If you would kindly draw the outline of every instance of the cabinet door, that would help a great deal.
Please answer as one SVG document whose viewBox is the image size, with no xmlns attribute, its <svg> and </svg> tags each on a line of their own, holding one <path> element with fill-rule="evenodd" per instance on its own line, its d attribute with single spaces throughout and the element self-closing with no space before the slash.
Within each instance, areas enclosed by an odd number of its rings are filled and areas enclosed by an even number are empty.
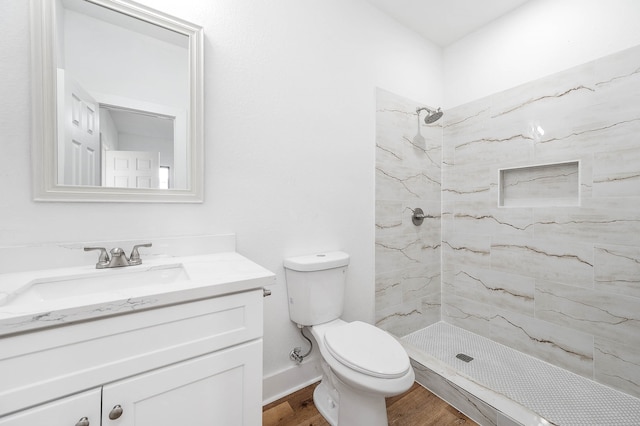
<svg viewBox="0 0 640 426">
<path fill-rule="evenodd" d="M 102 426 L 161 426 L 194 425 L 254 426 L 261 424 L 262 365 L 262 339 L 182 362 L 108 385 L 103 386 L 103 403 Z"/>
<path fill-rule="evenodd" d="M 36 425 L 59 426 L 100 426 L 101 392 L 100 388 L 98 388 L 58 400 L 29 409 L 20 412 L 16 414 L 4 417 L 0 417 L 0 426 L 32 426 Z"/>
</svg>

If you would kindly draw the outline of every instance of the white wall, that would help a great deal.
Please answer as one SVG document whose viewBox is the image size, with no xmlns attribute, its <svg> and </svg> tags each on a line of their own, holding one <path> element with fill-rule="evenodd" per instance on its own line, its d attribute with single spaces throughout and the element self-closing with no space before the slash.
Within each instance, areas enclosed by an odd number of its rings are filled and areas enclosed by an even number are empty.
<svg viewBox="0 0 640 426">
<path fill-rule="evenodd" d="M 445 82 L 444 91 L 445 107 L 450 108 L 601 57 L 640 44 L 640 2 L 636 0 L 532 0 L 510 13 L 444 49 L 444 68 Z"/>
<path fill-rule="evenodd" d="M 120 133 L 118 138 L 119 144 L 119 149 L 125 151 L 136 151 L 159 152 L 160 156 L 160 166 L 169 166 L 173 170 L 173 162 L 174 152 L 173 139 L 168 139 L 159 137 L 138 135 L 139 134 Z"/>
<path fill-rule="evenodd" d="M 72 10 L 65 10 L 64 29 L 65 69 L 75 79 L 91 94 L 97 93 L 113 95 L 134 101 L 159 104 L 181 110 L 187 110 L 189 103 L 188 65 L 189 65 L 187 48 L 84 15 Z M 132 104 L 123 106 L 135 108 Z"/>
<path fill-rule="evenodd" d="M 118 130 L 110 113 L 108 109 L 101 108 L 99 109 L 100 121 L 100 133 L 102 148 L 106 150 L 119 150 L 119 139 Z"/>
<path fill-rule="evenodd" d="M 288 318 L 282 258 L 316 251 L 342 249 L 352 254 L 345 317 L 373 320 L 374 300 L 374 204 L 375 86 L 432 105 L 442 104 L 441 50 L 391 21 L 363 0 L 284 0 L 264 1 L 242 0 L 145 0 L 141 2 L 205 27 L 205 203 L 201 205 L 170 205 L 33 203 L 30 192 L 30 132 L 28 2 L 21 0 L 0 1 L 0 96 L 0 137 L 2 153 L 0 157 L 0 245 L 28 245 L 48 242 L 126 239 L 236 232 L 239 252 L 278 274 L 272 297 L 265 299 L 265 376 L 290 367 L 289 350 L 304 343 Z"/>
</svg>

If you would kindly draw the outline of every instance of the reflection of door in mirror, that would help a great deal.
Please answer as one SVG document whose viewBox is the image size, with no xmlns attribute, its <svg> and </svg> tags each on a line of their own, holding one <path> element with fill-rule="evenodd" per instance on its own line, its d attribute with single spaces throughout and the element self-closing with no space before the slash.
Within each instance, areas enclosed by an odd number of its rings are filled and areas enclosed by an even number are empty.
<svg viewBox="0 0 640 426">
<path fill-rule="evenodd" d="M 58 92 L 64 101 L 58 111 L 64 111 L 58 115 L 59 137 L 59 146 L 58 181 L 65 185 L 86 185 L 93 186 L 100 185 L 100 154 L 100 120 L 97 103 L 87 91 L 67 73 L 59 68 L 58 73 Z"/>
<path fill-rule="evenodd" d="M 100 103 L 99 110 L 101 127 L 100 131 L 104 161 L 102 167 L 104 186 L 128 187 L 133 188 L 163 188 L 158 184 L 159 168 L 159 163 L 172 169 L 174 164 L 174 127 L 175 117 Z M 147 182 L 140 173 L 146 174 L 153 172 L 147 168 L 146 164 L 152 164 L 154 177 L 151 181 Z M 153 156 L 153 163 L 148 162 L 145 158 Z M 137 161 L 141 163 L 140 167 L 134 167 Z M 151 154 L 143 156 L 142 152 Z M 131 156 L 125 153 L 132 152 Z M 114 162 L 115 158 L 119 163 Z"/>
<path fill-rule="evenodd" d="M 106 180 L 105 153 L 111 150 L 160 152 L 160 161 L 171 168 L 171 189 L 186 189 L 190 186 L 188 159 L 189 153 L 187 124 L 190 98 L 188 37 L 97 4 L 80 0 L 57 0 L 61 7 L 57 16 L 58 36 L 58 68 L 65 75 L 73 77 L 84 90 L 82 95 L 94 99 L 92 109 L 98 125 L 98 104 L 100 109 L 100 127 L 92 130 L 98 144 L 84 151 L 84 145 L 77 145 L 75 138 L 68 153 L 63 151 L 63 143 L 58 142 L 58 184 L 90 186 L 114 186 Z M 75 170 L 74 156 L 84 158 L 88 152 L 95 153 L 91 171 Z M 58 99 L 58 115 L 62 117 L 61 111 L 75 107 L 72 101 Z M 86 179 L 73 177 L 78 174 L 92 177 Z M 69 139 L 70 135 L 65 134 L 61 140 Z M 121 187 L 136 187 L 129 185 L 115 185 Z M 160 129 L 164 130 L 163 135 L 158 135 Z M 89 105 L 82 96 L 81 101 Z M 110 137 L 117 132 L 117 138 Z M 105 114 L 110 116 L 106 121 Z M 105 113 L 103 107 L 109 110 Z"/>
<path fill-rule="evenodd" d="M 153 152 L 119 151 L 111 150 L 106 152 L 106 182 L 105 186 L 111 187 L 132 188 L 159 188 L 159 152 Z"/>
</svg>

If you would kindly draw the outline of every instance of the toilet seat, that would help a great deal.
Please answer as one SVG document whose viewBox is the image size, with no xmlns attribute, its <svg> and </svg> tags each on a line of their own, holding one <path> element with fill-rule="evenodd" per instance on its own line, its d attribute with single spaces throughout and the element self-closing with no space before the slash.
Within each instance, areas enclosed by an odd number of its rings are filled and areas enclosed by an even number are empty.
<svg viewBox="0 0 640 426">
<path fill-rule="evenodd" d="M 342 364 L 351 369 L 370 376 L 389 379 L 402 377 L 410 368 L 410 362 L 405 350 L 394 338 L 385 332 L 369 324 L 359 321 L 355 321 L 338 327 L 334 327 L 326 331 L 324 335 L 324 342 L 331 355 Z"/>
</svg>

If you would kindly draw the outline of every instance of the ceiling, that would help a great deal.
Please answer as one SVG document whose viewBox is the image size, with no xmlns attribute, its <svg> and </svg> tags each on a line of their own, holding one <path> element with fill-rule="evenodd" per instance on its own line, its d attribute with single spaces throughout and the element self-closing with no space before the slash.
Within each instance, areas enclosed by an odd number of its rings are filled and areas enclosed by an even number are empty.
<svg viewBox="0 0 640 426">
<path fill-rule="evenodd" d="M 417 32 L 427 39 L 442 47 L 447 46 L 523 4 L 529 0 L 366 0 L 388 15 Z"/>
</svg>

